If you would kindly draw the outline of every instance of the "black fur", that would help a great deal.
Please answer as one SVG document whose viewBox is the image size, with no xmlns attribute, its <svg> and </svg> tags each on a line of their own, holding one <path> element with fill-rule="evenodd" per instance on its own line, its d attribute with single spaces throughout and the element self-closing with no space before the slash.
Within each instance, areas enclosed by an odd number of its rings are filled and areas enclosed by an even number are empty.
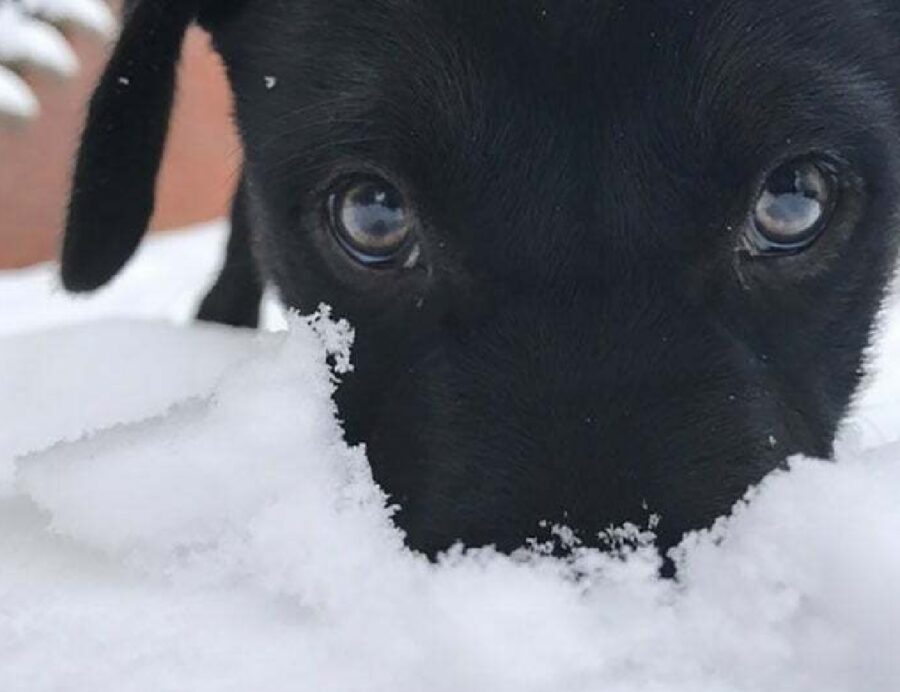
<svg viewBox="0 0 900 692">
<path fill-rule="evenodd" d="M 228 68 L 245 155 L 244 186 L 227 267 L 202 314 L 228 323 L 255 323 L 260 282 L 247 269 L 247 227 L 262 276 L 288 304 L 305 311 L 327 302 L 357 327 L 356 369 L 337 394 L 349 439 L 367 441 L 375 477 L 402 507 L 398 517 L 412 545 L 433 554 L 458 540 L 512 549 L 537 532 L 540 520 L 567 523 L 588 539 L 605 526 L 661 513 L 660 543 L 669 547 L 689 528 L 706 525 L 793 452 L 829 456 L 835 431 L 859 383 L 863 354 L 896 257 L 900 156 L 900 11 L 895 0 L 629 0 L 280 0 L 205 2 L 202 18 Z M 180 3 L 139 0 L 91 108 L 78 166 L 63 261 L 63 279 L 70 289 L 92 288 L 110 277 L 131 252 L 146 224 L 172 86 L 172 65 L 187 9 Z M 322 210 L 330 180 L 349 171 L 377 171 L 415 200 L 424 260 L 419 271 L 371 270 L 356 265 L 324 229 Z M 788 158 L 823 155 L 838 168 L 842 200 L 826 233 L 805 253 L 765 258 L 748 256 L 741 237 L 765 174 Z M 123 90 L 115 77 L 128 68 L 133 85 Z"/>
<path fill-rule="evenodd" d="M 231 214 L 231 229 L 224 264 L 217 279 L 200 306 L 197 316 L 200 320 L 242 327 L 254 327 L 258 325 L 260 304 L 263 288 L 251 250 L 251 239 L 252 225 L 245 186 L 240 183 L 234 197 Z"/>
<path fill-rule="evenodd" d="M 65 287 L 72 291 L 94 290 L 112 278 L 133 253 L 145 231 L 153 209 L 154 189 L 172 104 L 176 65 L 180 52 L 182 35 L 196 15 L 196 3 L 189 0 L 148 0 L 135 4 L 124 27 L 120 39 L 90 103 L 89 112 L 76 164 L 62 255 L 62 277 Z"/>
</svg>

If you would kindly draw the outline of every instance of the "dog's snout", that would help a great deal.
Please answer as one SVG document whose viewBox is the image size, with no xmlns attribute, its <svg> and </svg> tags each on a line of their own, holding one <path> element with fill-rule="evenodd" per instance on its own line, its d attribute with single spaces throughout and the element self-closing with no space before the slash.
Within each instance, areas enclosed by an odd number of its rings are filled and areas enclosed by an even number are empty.
<svg viewBox="0 0 900 692">
<path fill-rule="evenodd" d="M 731 360 L 720 357 L 729 347 L 711 327 L 698 323 L 686 330 L 682 319 L 666 321 L 664 312 L 626 321 L 596 308 L 593 303 L 565 310 L 542 310 L 532 305 L 510 310 L 458 335 L 430 358 L 417 386 L 393 400 L 384 415 L 418 421 L 412 428 L 378 427 L 371 448 L 376 479 L 393 492 L 402 509 L 398 518 L 415 546 L 431 551 L 441 550 L 461 539 L 471 545 L 490 543 L 509 550 L 536 534 L 542 520 L 601 530 L 628 522 L 646 524 L 651 513 L 661 514 L 661 542 L 673 543 L 685 528 L 694 528 L 728 510 L 732 502 L 773 467 L 773 457 L 786 452 L 787 435 L 776 411 L 767 412 L 764 429 L 756 425 L 767 402 L 765 392 L 751 384 L 759 374 L 740 371 L 751 366 L 739 352 Z M 503 519 L 486 528 L 479 520 L 484 506 Z M 700 348 L 709 351 L 709 358 L 686 357 Z M 708 438 L 709 446 L 686 443 Z"/>
</svg>

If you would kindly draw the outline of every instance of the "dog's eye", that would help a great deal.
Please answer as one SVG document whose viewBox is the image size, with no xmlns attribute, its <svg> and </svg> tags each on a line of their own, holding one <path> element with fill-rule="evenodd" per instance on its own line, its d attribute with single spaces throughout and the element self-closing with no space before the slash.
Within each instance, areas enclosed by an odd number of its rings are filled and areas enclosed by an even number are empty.
<svg viewBox="0 0 900 692">
<path fill-rule="evenodd" d="M 809 247 L 818 237 L 827 224 L 835 205 L 837 194 L 835 176 L 826 166 L 809 160 L 798 160 L 782 165 L 770 174 L 756 203 L 750 228 L 749 239 L 752 252 L 764 255 L 797 252 Z"/>
<path fill-rule="evenodd" d="M 328 213 L 331 230 L 341 246 L 356 260 L 368 266 L 385 266 L 394 264 L 409 255 L 412 232 L 412 215 L 402 194 L 386 181 L 374 178 L 368 178 L 343 184 L 328 196 Z"/>
</svg>

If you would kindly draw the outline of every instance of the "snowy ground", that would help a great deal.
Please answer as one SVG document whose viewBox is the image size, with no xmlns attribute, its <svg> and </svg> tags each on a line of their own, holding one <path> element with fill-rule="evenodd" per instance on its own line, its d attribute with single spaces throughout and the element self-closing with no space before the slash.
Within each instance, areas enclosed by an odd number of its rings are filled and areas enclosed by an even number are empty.
<svg viewBox="0 0 900 692">
<path fill-rule="evenodd" d="M 879 372 L 846 435 L 838 464 L 798 459 L 789 473 L 776 473 L 712 531 L 687 538 L 680 551 L 679 582 L 659 581 L 652 550 L 627 548 L 617 557 L 586 551 L 566 563 L 527 552 L 509 559 L 486 551 L 452 554 L 436 567 L 405 550 L 360 450 L 345 446 L 330 403 L 331 366 L 347 357 L 348 330 L 324 317 L 290 320 L 291 331 L 258 335 L 207 327 L 181 327 L 147 318 L 186 318 L 216 262 L 219 228 L 155 240 L 114 287 L 93 300 L 71 300 L 57 291 L 49 267 L 0 275 L 0 676 L 2 691 L 392 691 L 735 691 L 896 692 L 900 685 L 900 365 L 885 356 L 900 349 L 900 307 L 894 308 L 875 360 Z"/>
</svg>

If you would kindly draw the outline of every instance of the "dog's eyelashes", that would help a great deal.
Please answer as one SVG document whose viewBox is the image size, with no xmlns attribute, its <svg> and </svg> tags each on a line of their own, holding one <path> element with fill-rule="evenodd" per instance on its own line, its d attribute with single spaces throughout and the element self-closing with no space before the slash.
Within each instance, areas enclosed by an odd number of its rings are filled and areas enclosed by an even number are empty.
<svg viewBox="0 0 900 692">
<path fill-rule="evenodd" d="M 386 181 L 375 177 L 363 177 L 341 182 L 329 193 L 327 219 L 330 230 L 341 248 L 355 260 L 366 266 L 379 268 L 409 265 L 413 257 L 418 258 L 418 249 L 415 243 L 414 221 L 412 211 L 403 194 L 395 187 Z"/>
<path fill-rule="evenodd" d="M 799 252 L 812 245 L 826 227 L 836 203 L 837 187 L 835 174 L 824 164 L 808 159 L 792 161 L 782 165 L 770 174 L 756 202 L 748 230 L 748 242 L 751 252 L 758 255 L 772 255 Z"/>
</svg>

